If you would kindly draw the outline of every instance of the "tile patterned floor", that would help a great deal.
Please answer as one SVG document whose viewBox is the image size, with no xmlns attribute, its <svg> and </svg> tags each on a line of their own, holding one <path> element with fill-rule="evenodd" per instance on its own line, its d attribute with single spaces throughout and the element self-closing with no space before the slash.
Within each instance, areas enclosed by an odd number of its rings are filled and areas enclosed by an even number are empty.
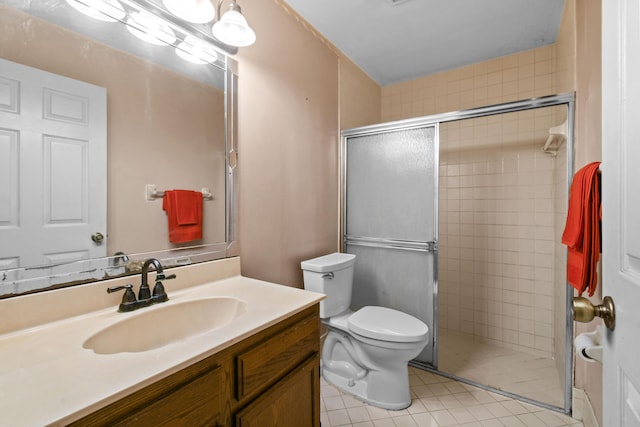
<svg viewBox="0 0 640 427">
<path fill-rule="evenodd" d="M 321 422 L 323 427 L 345 426 L 368 427 L 436 427 L 455 426 L 478 427 L 547 427 L 582 426 L 582 423 L 562 414 L 518 401 L 415 368 L 409 368 L 411 390 L 413 401 L 411 407 L 400 411 L 389 411 L 368 405 L 342 392 L 322 379 L 321 384 Z"/>
<path fill-rule="evenodd" d="M 498 346 L 485 341 L 477 340 L 467 335 L 460 335 L 446 331 L 440 331 L 439 338 L 439 370 L 471 381 L 522 396 L 557 407 L 564 407 L 564 392 L 554 359 L 530 354 Z"/>
</svg>

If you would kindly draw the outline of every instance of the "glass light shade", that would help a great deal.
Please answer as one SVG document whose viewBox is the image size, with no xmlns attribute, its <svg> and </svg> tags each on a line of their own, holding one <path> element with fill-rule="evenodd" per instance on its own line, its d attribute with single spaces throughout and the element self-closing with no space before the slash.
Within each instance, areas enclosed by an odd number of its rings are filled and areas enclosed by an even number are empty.
<svg viewBox="0 0 640 427">
<path fill-rule="evenodd" d="M 173 44 L 176 40 L 175 34 L 167 24 L 159 19 L 147 13 L 142 12 L 138 12 L 129 16 L 126 22 L 127 24 L 127 29 L 135 36 L 145 41 L 156 45 Z"/>
<path fill-rule="evenodd" d="M 79 1 L 75 0 L 65 0 L 68 4 L 78 11 L 92 18 L 107 22 L 116 22 L 123 19 L 126 15 L 125 9 L 118 0 L 83 0 Z"/>
<path fill-rule="evenodd" d="M 215 9 L 210 0 L 163 0 L 163 3 L 168 10 L 177 17 L 183 20 L 194 23 L 206 23 L 211 21 L 215 16 Z"/>
<path fill-rule="evenodd" d="M 233 5 L 231 9 L 224 14 L 213 26 L 212 31 L 213 35 L 219 40 L 228 45 L 239 47 L 244 47 L 252 45 L 256 41 L 256 36 L 253 30 L 248 25 L 246 20 L 241 13 L 237 5 Z"/>
<path fill-rule="evenodd" d="M 200 40 L 192 36 L 187 36 L 176 48 L 177 55 L 186 61 L 197 64 L 202 64 L 213 63 L 217 60 L 218 56 L 214 49 L 208 46 Z"/>
</svg>

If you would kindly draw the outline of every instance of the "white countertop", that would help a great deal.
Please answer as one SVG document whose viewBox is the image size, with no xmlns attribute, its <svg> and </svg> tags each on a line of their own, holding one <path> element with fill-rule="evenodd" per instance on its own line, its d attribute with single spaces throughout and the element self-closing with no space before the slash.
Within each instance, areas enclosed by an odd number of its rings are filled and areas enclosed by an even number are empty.
<svg viewBox="0 0 640 427">
<path fill-rule="evenodd" d="M 324 295 L 252 279 L 237 275 L 172 291 L 171 283 L 180 280 L 180 273 L 177 280 L 165 282 L 170 301 L 128 313 L 117 313 L 117 304 L 97 310 L 5 333 L 0 336 L 0 425 L 20 426 L 65 425 L 195 362 L 215 353 L 320 301 Z M 158 309 L 165 305 L 212 296 L 234 297 L 247 302 L 247 311 L 227 325 L 156 349 L 137 353 L 97 354 L 82 347 L 85 340 L 105 327 L 146 310 Z M 110 284 L 106 281 L 95 287 L 95 292 L 103 292 Z M 39 310 L 36 306 L 25 306 L 23 310 Z M 4 301 L 0 301 L 0 317 L 3 313 L 2 306 Z"/>
</svg>

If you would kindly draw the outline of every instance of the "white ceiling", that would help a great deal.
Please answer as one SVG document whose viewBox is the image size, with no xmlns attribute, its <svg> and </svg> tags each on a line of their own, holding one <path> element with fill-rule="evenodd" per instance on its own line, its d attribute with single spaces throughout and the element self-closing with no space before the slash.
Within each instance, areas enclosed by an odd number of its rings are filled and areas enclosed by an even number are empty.
<svg viewBox="0 0 640 427">
<path fill-rule="evenodd" d="M 378 83 L 383 86 L 538 47 L 555 42 L 565 0 L 285 0 L 288 4 Z"/>
</svg>

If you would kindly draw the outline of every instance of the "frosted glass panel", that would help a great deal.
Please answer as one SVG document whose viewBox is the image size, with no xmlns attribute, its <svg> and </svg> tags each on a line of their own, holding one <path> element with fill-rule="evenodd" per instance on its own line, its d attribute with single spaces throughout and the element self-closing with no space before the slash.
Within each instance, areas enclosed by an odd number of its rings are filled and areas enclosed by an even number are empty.
<svg viewBox="0 0 640 427">
<path fill-rule="evenodd" d="M 351 244 L 346 244 L 345 251 L 356 255 L 352 296 L 352 308 L 356 309 L 371 305 L 389 307 L 409 314 L 423 321 L 429 328 L 429 344 L 416 359 L 422 362 L 432 363 L 434 322 L 433 324 L 434 254 L 430 252 L 362 246 Z"/>
<path fill-rule="evenodd" d="M 348 196 L 346 206 L 346 234 L 350 236 L 364 236 L 378 238 L 419 241 L 432 241 L 435 237 L 434 207 L 436 170 L 435 165 L 435 127 L 425 127 L 349 138 L 347 144 L 346 191 Z"/>
<path fill-rule="evenodd" d="M 434 337 L 435 253 L 427 251 L 427 245 L 417 245 L 407 242 L 433 242 L 437 240 L 436 214 L 437 198 L 437 153 L 435 126 L 398 130 L 360 136 L 348 137 L 346 142 L 345 197 L 345 212 L 344 223 L 345 251 L 356 255 L 352 301 L 352 308 L 356 309 L 370 305 L 389 307 L 409 314 L 425 322 L 430 330 L 429 344 L 415 360 L 426 363 L 434 363 Z M 423 250 L 414 250 L 417 246 Z"/>
</svg>

